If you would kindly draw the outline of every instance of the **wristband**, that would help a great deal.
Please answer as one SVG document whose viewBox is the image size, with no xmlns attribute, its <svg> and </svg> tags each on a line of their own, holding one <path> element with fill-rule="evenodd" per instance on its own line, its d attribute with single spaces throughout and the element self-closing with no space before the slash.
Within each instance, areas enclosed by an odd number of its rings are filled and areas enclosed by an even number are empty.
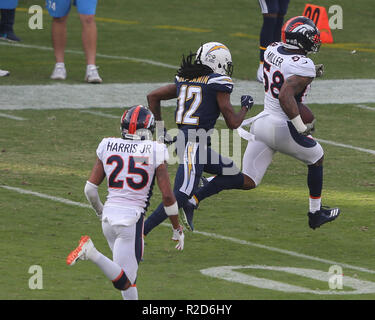
<svg viewBox="0 0 375 320">
<path fill-rule="evenodd" d="M 164 206 L 164 209 L 167 216 L 178 215 L 178 209 L 177 200 L 175 203 L 170 206 Z"/>
<path fill-rule="evenodd" d="M 300 115 L 299 115 L 292 119 L 291 120 L 291 121 L 294 126 L 299 133 L 305 132 L 307 129 L 306 125 L 303 122 Z"/>
</svg>

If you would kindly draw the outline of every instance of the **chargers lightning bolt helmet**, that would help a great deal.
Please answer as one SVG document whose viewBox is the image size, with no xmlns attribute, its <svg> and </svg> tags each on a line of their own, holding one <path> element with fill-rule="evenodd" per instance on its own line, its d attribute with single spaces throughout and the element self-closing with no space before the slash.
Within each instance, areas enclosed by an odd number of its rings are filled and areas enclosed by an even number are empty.
<svg viewBox="0 0 375 320">
<path fill-rule="evenodd" d="M 306 53 L 313 52 L 318 52 L 321 44 L 320 35 L 319 31 L 312 20 L 306 17 L 302 16 L 298 16 L 290 19 L 285 23 L 282 29 L 282 41 L 285 47 L 291 49 L 303 49 Z"/>
<path fill-rule="evenodd" d="M 218 74 L 231 76 L 233 72 L 233 67 L 231 54 L 228 48 L 224 44 L 217 42 L 209 42 L 204 44 L 199 47 L 196 53 L 196 62 L 207 66 L 211 68 L 213 72 Z"/>
<path fill-rule="evenodd" d="M 142 105 L 137 105 L 132 107 L 124 112 L 121 118 L 121 135 L 123 139 L 131 139 L 152 140 L 152 136 L 154 132 L 155 126 L 155 122 L 153 113 L 147 108 Z"/>
</svg>

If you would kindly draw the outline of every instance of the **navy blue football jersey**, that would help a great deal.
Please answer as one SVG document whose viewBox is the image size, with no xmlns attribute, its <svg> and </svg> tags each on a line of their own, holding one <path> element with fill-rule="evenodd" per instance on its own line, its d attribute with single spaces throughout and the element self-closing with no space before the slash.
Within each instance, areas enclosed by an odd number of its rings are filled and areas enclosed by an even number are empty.
<svg viewBox="0 0 375 320">
<path fill-rule="evenodd" d="M 228 76 L 213 73 L 206 76 L 202 76 L 191 80 L 187 80 L 181 77 L 176 76 L 175 81 L 177 88 L 177 107 L 175 113 L 175 121 L 181 131 L 182 129 L 186 135 L 189 129 L 204 129 L 208 131 L 214 127 L 220 114 L 220 110 L 216 98 L 217 92 L 226 92 L 231 93 L 233 89 L 233 80 Z"/>
</svg>

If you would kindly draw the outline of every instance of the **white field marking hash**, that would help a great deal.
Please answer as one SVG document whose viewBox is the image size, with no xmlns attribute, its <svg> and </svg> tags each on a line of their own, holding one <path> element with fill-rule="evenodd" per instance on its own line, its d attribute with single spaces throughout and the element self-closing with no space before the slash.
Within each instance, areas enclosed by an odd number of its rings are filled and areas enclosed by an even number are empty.
<svg viewBox="0 0 375 320">
<path fill-rule="evenodd" d="M 17 192 L 23 194 L 32 195 L 37 197 L 54 201 L 70 205 L 77 206 L 85 208 L 91 208 L 91 205 L 82 203 L 73 201 L 63 198 L 52 196 L 45 194 L 28 190 L 20 188 L 12 187 L 4 185 L 0 185 L 1 188 Z"/>
<path fill-rule="evenodd" d="M 117 119 L 118 117 L 118 119 L 121 117 L 117 116 L 116 116 L 109 114 L 101 112 L 88 110 L 83 110 L 79 112 L 86 113 L 99 116 L 109 118 Z"/>
<path fill-rule="evenodd" d="M 25 118 L 15 116 L 3 113 L 0 113 L 0 117 L 8 118 L 9 119 L 21 121 L 26 120 Z"/>
<path fill-rule="evenodd" d="M 232 237 L 224 236 L 219 234 L 200 231 L 195 230 L 194 233 L 208 237 L 232 242 L 241 245 L 249 246 L 270 251 L 308 260 L 320 262 L 325 263 L 331 265 L 339 265 L 345 268 L 355 270 L 372 274 L 375 274 L 375 270 L 365 268 L 337 262 L 332 260 L 324 259 L 318 257 L 307 255 L 292 251 L 269 246 L 244 240 L 239 239 Z M 23 194 L 30 195 L 54 201 L 69 205 L 77 206 L 85 208 L 90 208 L 92 207 L 88 204 L 81 203 L 58 197 L 53 196 L 20 188 L 7 186 L 8 185 L 0 185 L 0 189 L 1 188 L 17 192 Z M 171 225 L 167 223 L 163 223 L 160 225 L 171 227 Z"/>
<path fill-rule="evenodd" d="M 332 141 L 322 139 L 318 138 L 320 139 L 314 139 L 317 140 L 319 142 L 332 145 L 335 146 L 351 149 L 358 151 L 364 152 L 367 153 L 374 154 L 375 156 L 375 150 L 367 149 L 359 147 L 357 147 L 350 145 L 340 143 Z"/>
</svg>

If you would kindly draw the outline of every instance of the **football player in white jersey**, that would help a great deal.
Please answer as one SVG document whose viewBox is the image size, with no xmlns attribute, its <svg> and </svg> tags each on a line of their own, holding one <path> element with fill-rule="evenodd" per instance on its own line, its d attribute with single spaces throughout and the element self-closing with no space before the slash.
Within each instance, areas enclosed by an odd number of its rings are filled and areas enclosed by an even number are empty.
<svg viewBox="0 0 375 320">
<path fill-rule="evenodd" d="M 259 185 L 274 155 L 277 151 L 293 157 L 305 163 L 308 167 L 307 183 L 309 190 L 309 209 L 308 216 L 309 226 L 314 229 L 337 218 L 340 212 L 339 208 L 329 208 L 321 206 L 321 198 L 323 178 L 323 150 L 321 146 L 310 134 L 314 128 L 314 124 L 304 124 L 299 113 L 297 102 L 303 102 L 313 80 L 316 76 L 316 67 L 311 59 L 306 56 L 311 52 L 318 52 L 321 43 L 319 31 L 311 20 L 302 16 L 292 18 L 285 23 L 282 30 L 282 42 L 274 43 L 268 46 L 264 54 L 264 84 L 265 90 L 264 111 L 243 124 L 251 124 L 250 132 L 241 135 L 249 140 L 243 159 L 242 172 L 244 176 L 244 189 L 252 189 Z M 196 208 L 199 202 L 211 195 L 225 189 L 213 179 L 201 189 L 190 199 L 190 211 Z"/>
<path fill-rule="evenodd" d="M 67 256 L 67 264 L 71 266 L 78 260 L 90 260 L 96 264 L 112 282 L 115 288 L 120 290 L 125 300 L 134 300 L 138 299 L 136 284 L 138 265 L 143 253 L 143 234 L 144 216 L 149 204 L 155 177 L 162 195 L 164 209 L 172 224 L 173 232 L 173 240 L 178 241 L 176 249 L 183 250 L 184 244 L 184 235 L 178 220 L 178 206 L 172 190 L 167 169 L 168 152 L 165 145 L 152 140 L 152 136 L 155 126 L 155 121 L 152 112 L 142 105 L 138 105 L 124 112 L 121 121 L 121 132 L 122 138 L 103 138 L 97 149 L 97 159 L 84 190 L 87 199 L 101 220 L 103 232 L 113 253 L 113 259 L 109 259 L 97 250 L 89 236 L 81 237 L 78 247 Z M 108 195 L 104 207 L 98 195 L 98 187 L 107 176 Z"/>
</svg>

